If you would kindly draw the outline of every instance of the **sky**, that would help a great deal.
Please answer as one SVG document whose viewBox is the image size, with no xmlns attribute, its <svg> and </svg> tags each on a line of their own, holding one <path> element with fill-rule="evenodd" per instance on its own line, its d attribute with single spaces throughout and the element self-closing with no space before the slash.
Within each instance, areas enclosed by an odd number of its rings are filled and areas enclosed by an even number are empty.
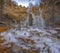
<svg viewBox="0 0 60 53">
<path fill-rule="evenodd" d="M 39 3 L 39 0 L 12 0 L 15 1 L 19 4 L 17 5 L 21 5 L 27 7 L 29 5 L 29 1 L 33 3 L 35 5 L 37 3 Z"/>
</svg>

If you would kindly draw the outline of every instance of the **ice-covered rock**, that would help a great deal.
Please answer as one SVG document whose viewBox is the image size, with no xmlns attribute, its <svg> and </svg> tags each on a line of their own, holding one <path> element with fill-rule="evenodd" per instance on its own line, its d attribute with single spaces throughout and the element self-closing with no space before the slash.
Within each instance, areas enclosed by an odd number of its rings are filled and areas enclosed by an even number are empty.
<svg viewBox="0 0 60 53">
<path fill-rule="evenodd" d="M 34 28 L 27 28 L 29 29 L 25 29 L 21 31 L 16 29 L 11 29 L 8 31 L 1 33 L 2 37 L 3 35 L 4 37 L 7 41 L 8 42 L 12 42 L 16 44 L 16 45 L 25 49 L 29 49 L 29 51 L 32 47 L 37 49 L 39 50 L 40 53 L 50 53 L 48 52 L 53 53 L 60 53 L 60 40 L 55 37 L 54 37 L 49 33 L 47 31 L 43 31 L 37 28 L 32 29 Z M 18 37 L 19 39 L 20 40 L 17 39 Z M 26 42 L 29 41 L 29 43 Z M 31 43 L 33 43 L 34 41 L 34 44 Z M 14 47 L 13 50 L 15 47 L 14 45 Z M 56 33 L 55 31 L 54 33 Z M 39 33 L 39 34 L 38 35 L 38 33 Z M 51 36 L 50 37 L 50 35 L 51 35 Z M 33 42 L 31 42 L 31 41 L 32 41 Z M 4 42 L 4 44 L 5 44 L 5 43 Z M 38 49 L 38 48 L 39 48 L 40 49 Z M 19 50 L 20 50 L 20 49 L 19 48 Z M 18 50 L 17 49 L 17 51 L 18 51 Z"/>
<path fill-rule="evenodd" d="M 57 31 L 55 30 L 51 30 L 49 31 L 53 34 L 57 34 Z"/>
</svg>

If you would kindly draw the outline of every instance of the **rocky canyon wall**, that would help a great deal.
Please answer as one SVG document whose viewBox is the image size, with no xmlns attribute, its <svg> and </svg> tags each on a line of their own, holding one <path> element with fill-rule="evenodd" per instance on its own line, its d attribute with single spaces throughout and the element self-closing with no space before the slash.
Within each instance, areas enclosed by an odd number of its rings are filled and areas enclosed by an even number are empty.
<svg viewBox="0 0 60 53">
<path fill-rule="evenodd" d="M 11 23 L 11 24 L 14 23 L 14 19 L 16 21 L 23 21 L 27 14 L 27 10 L 26 12 L 27 8 L 20 6 L 16 5 L 12 0 L 0 0 L 0 23 L 4 23 L 4 25 L 7 24 L 7 25 Z M 20 19 L 22 20 L 19 20 Z"/>
<path fill-rule="evenodd" d="M 47 25 L 51 25 L 53 26 L 57 25 L 55 26 L 60 25 L 60 0 L 42 0 L 40 4 L 40 6 L 43 12 L 43 16 L 45 20 Z"/>
</svg>

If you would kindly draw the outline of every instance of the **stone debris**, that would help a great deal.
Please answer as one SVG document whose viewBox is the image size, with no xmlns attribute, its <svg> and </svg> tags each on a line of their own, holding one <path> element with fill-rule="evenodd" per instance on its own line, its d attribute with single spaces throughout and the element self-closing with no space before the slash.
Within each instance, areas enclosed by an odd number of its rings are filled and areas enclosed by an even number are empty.
<svg viewBox="0 0 60 53">
<path fill-rule="evenodd" d="M 52 36 L 52 34 L 51 34 L 51 37 L 50 34 L 45 31 L 45 32 L 44 31 L 42 31 L 40 29 L 39 30 L 33 29 L 31 30 L 31 29 L 27 29 L 27 30 L 20 31 L 16 29 L 13 29 L 13 30 L 12 29 L 7 32 L 8 31 L 1 33 L 0 38 L 1 40 L 0 41 L 1 44 L 0 44 L 2 46 L 2 48 L 0 47 L 1 50 L 0 50 L 0 53 L 2 53 L 2 51 L 4 51 L 3 53 L 9 53 L 10 52 L 10 53 L 60 53 L 60 39 L 57 38 Z M 7 50 L 4 50 L 4 48 Z M 7 49 L 8 47 L 9 49 Z M 46 33 L 45 32 L 46 32 Z M 48 34 L 49 34 L 49 35 Z M 3 45 L 3 46 L 2 45 Z"/>
</svg>

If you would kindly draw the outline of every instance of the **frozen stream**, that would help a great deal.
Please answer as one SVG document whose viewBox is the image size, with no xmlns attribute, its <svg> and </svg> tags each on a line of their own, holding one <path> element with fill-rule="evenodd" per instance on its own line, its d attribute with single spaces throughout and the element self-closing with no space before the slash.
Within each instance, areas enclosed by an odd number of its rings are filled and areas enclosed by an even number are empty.
<svg viewBox="0 0 60 53">
<path fill-rule="evenodd" d="M 53 37 L 53 35 L 49 33 L 48 33 L 45 31 L 41 31 L 41 30 L 36 28 L 34 29 L 30 28 L 30 29 L 25 28 L 23 29 L 22 30 L 22 31 L 15 29 L 11 29 L 8 31 L 1 33 L 2 37 L 3 35 L 4 37 L 7 41 L 8 42 L 12 42 L 21 47 L 26 48 L 24 49 L 29 49 L 28 45 L 33 46 L 38 49 L 39 52 L 37 53 L 60 53 L 60 40 L 55 37 Z M 18 37 L 25 39 L 23 40 L 28 39 L 30 39 L 34 41 L 36 43 L 32 45 L 33 44 L 28 44 L 23 41 L 18 41 L 17 38 L 20 38 Z M 21 44 L 22 42 L 23 44 L 24 45 Z M 55 32 L 56 32 L 56 31 L 55 30 Z M 26 45 L 28 46 L 25 46 Z"/>
</svg>

